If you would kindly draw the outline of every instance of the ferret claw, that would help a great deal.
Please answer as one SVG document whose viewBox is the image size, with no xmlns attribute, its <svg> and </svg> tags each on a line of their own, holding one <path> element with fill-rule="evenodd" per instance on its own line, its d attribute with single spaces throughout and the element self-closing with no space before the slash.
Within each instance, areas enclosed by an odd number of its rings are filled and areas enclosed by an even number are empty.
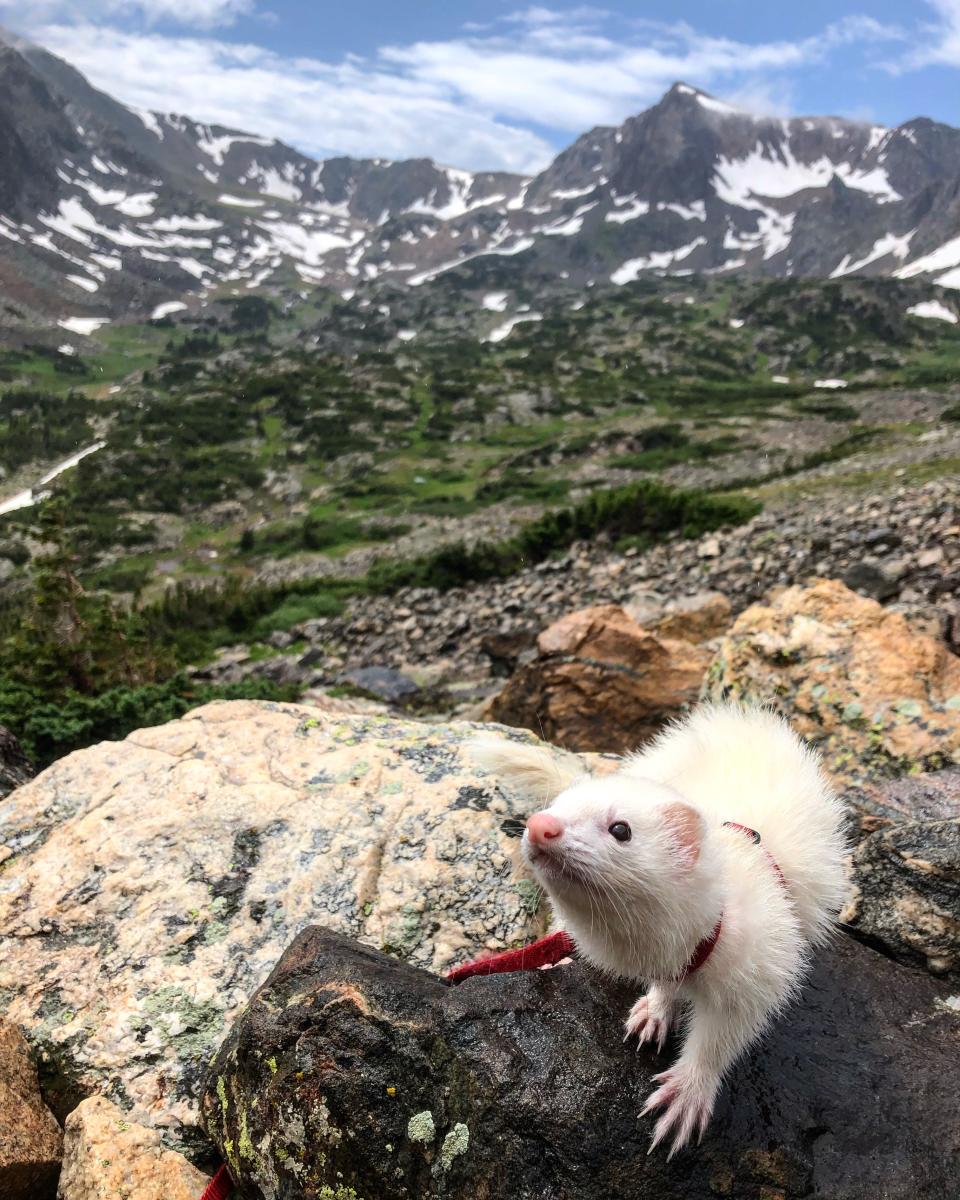
<svg viewBox="0 0 960 1200">
<path fill-rule="evenodd" d="M 648 1098 L 640 1115 L 644 1116 L 657 1108 L 665 1109 L 656 1123 L 648 1154 L 670 1135 L 673 1135 L 668 1160 L 689 1143 L 695 1132 L 700 1142 L 711 1115 L 717 1086 L 695 1080 L 687 1068 L 676 1066 L 654 1077 L 654 1081 L 662 1084 Z"/>
<path fill-rule="evenodd" d="M 668 1005 L 664 1005 L 652 989 L 648 994 L 640 998 L 634 1005 L 626 1021 L 624 1042 L 636 1034 L 638 1040 L 637 1051 L 648 1042 L 655 1042 L 658 1053 L 662 1051 L 665 1044 L 670 1025 L 670 1010 Z"/>
</svg>

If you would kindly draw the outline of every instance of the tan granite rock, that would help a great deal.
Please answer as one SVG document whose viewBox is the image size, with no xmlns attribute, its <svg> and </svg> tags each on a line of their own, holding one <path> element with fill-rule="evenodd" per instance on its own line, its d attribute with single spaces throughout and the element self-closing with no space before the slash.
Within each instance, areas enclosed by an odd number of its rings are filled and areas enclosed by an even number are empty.
<svg viewBox="0 0 960 1200">
<path fill-rule="evenodd" d="M 198 1200 L 210 1180 L 179 1154 L 164 1147 L 157 1132 L 128 1120 L 122 1110 L 102 1096 L 92 1096 L 81 1103 L 66 1119 L 63 1166 L 57 1200 Z"/>
<path fill-rule="evenodd" d="M 753 605 L 738 617 L 721 646 L 708 674 L 707 694 L 712 697 L 728 696 L 774 706 L 822 752 L 827 769 L 840 784 L 867 782 L 960 761 L 960 661 L 941 639 L 916 628 L 904 614 L 887 611 L 876 601 L 860 596 L 838 581 L 819 581 L 812 585 L 786 588 L 768 603 Z"/>
<path fill-rule="evenodd" d="M 59 1125 L 42 1101 L 35 1067 L 29 1046 L 19 1029 L 8 1021 L 0 1020 L 0 1196 L 5 1200 L 47 1200 L 55 1195 L 62 1151 L 62 1135 Z"/>
<path fill-rule="evenodd" d="M 434 725 L 375 716 L 325 715 L 297 705 L 239 701 L 208 705 L 177 721 L 64 757 L 6 801 L 0 825 L 0 843 L 16 851 L 0 876 L 0 994 L 13 1018 L 78 1092 L 123 1095 L 135 1121 L 166 1128 L 167 1143 L 179 1149 L 193 1133 L 197 1079 L 234 1018 L 299 930 L 320 923 L 438 972 L 480 951 L 512 945 L 536 932 L 534 892 L 512 877 L 512 842 L 500 827 L 507 818 L 523 816 L 461 753 L 462 743 L 477 732 L 470 724 Z"/>
<path fill-rule="evenodd" d="M 709 652 L 691 643 L 662 638 L 645 630 L 618 605 L 601 605 L 565 615 L 542 632 L 537 639 L 538 657 L 514 674 L 501 692 L 492 699 L 485 715 L 494 721 L 539 732 L 544 739 L 572 750 L 624 752 L 634 750 L 697 699 L 710 658 Z"/>
</svg>

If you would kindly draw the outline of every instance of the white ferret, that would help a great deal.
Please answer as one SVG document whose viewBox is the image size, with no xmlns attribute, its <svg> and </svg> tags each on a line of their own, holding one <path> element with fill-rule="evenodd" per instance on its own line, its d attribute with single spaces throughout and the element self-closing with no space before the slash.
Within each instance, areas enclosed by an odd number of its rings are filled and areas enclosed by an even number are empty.
<svg viewBox="0 0 960 1200">
<path fill-rule="evenodd" d="M 780 718 L 764 710 L 728 705 L 702 708 L 626 760 L 614 774 L 598 777 L 585 774 L 577 759 L 502 739 L 483 738 L 477 745 L 478 759 L 507 785 L 549 806 L 528 819 L 522 845 L 524 856 L 552 902 L 555 928 L 566 930 L 584 959 L 613 976 L 646 982 L 648 990 L 634 1005 L 626 1021 L 626 1033 L 662 1049 L 669 1030 L 685 1012 L 683 1048 L 675 1064 L 661 1074 L 640 1115 L 662 1108 L 650 1148 L 672 1135 L 671 1155 L 706 1128 L 724 1074 L 795 994 L 813 947 L 827 940 L 846 895 L 844 812 L 820 770 L 819 759 Z"/>
</svg>

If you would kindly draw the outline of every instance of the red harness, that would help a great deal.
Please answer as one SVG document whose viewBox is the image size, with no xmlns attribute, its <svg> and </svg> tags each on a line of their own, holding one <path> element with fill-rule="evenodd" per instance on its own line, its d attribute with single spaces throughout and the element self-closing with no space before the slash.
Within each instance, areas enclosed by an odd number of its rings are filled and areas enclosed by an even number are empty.
<svg viewBox="0 0 960 1200">
<path fill-rule="evenodd" d="M 549 965 L 555 965 L 563 959 L 571 956 L 577 948 L 566 931 L 558 931 L 524 947 L 492 955 L 486 958 L 472 961 L 451 970 L 446 976 L 448 983 L 457 984 L 470 977 L 536 969 Z M 697 944 L 689 961 L 676 977 L 676 982 L 682 982 L 706 963 L 717 944 L 722 928 L 722 913 L 712 931 Z M 724 826 L 744 833 L 756 844 L 760 844 L 761 837 L 758 831 L 736 822 L 724 822 Z M 782 886 L 786 886 L 785 878 L 779 866 L 767 850 L 763 850 Z"/>
</svg>

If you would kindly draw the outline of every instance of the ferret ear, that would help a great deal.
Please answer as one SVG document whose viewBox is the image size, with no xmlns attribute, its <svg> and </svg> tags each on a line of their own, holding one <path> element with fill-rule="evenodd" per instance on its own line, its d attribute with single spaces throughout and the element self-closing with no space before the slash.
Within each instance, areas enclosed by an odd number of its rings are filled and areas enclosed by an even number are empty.
<svg viewBox="0 0 960 1200">
<path fill-rule="evenodd" d="M 672 839 L 677 847 L 678 857 L 683 865 L 689 868 L 694 867 L 699 859 L 702 843 L 706 830 L 704 821 L 700 814 L 689 805 L 681 801 L 676 801 L 665 806 L 662 811 L 663 818 Z"/>
<path fill-rule="evenodd" d="M 527 799 L 542 803 L 548 803 L 587 774 L 577 758 L 562 751 L 516 742 L 490 735 L 485 735 L 467 742 L 466 753 L 475 764 L 493 775 L 508 789 Z"/>
</svg>

